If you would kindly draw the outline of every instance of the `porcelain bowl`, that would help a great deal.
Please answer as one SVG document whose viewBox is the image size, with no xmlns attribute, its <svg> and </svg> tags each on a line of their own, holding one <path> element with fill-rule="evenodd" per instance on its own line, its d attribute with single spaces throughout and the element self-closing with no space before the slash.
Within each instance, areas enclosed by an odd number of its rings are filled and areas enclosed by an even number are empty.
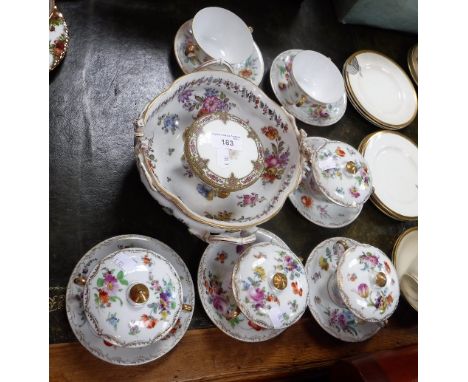
<svg viewBox="0 0 468 382">
<path fill-rule="evenodd" d="M 135 152 L 141 177 L 151 195 L 163 206 L 169 208 L 174 215 L 188 225 L 192 232 L 200 236 L 207 232 L 216 233 L 246 230 L 269 220 L 280 210 L 289 194 L 296 189 L 301 178 L 304 159 L 302 152 L 302 136 L 299 132 L 292 117 L 273 101 L 266 96 L 259 88 L 247 80 L 227 72 L 217 71 L 203 71 L 189 74 L 177 79 L 170 88 L 158 96 L 146 106 L 135 125 Z M 265 169 L 258 181 L 249 187 L 237 192 L 231 192 L 227 198 L 221 198 L 214 196 L 213 190 L 194 175 L 184 157 L 184 131 L 200 115 L 222 111 L 235 115 L 248 123 L 260 138 L 264 152 Z"/>
</svg>

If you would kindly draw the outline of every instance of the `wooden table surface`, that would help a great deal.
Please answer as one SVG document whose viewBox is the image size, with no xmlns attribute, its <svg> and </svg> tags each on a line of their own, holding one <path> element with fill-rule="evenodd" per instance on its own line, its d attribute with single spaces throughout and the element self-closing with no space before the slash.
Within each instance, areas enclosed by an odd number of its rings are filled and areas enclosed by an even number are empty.
<svg viewBox="0 0 468 382">
<path fill-rule="evenodd" d="M 75 381 L 130 381 L 134 382 L 175 381 L 226 381 L 275 380 L 284 377 L 292 378 L 297 373 L 303 373 L 309 369 L 313 376 L 313 369 L 331 366 L 336 360 L 358 354 L 397 348 L 417 343 L 417 325 L 406 326 L 399 322 L 393 321 L 370 340 L 360 343 L 344 343 L 326 334 L 311 317 L 306 317 L 274 339 L 261 343 L 244 343 L 228 337 L 216 328 L 198 329 L 189 330 L 174 350 L 155 362 L 135 367 L 110 365 L 92 355 L 78 343 L 67 343 L 50 345 L 50 382 Z"/>
</svg>

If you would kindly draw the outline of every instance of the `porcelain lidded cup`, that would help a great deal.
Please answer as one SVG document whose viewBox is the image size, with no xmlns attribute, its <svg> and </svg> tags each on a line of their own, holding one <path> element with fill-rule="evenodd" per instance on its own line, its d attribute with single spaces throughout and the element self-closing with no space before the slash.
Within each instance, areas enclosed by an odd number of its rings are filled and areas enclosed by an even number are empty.
<svg viewBox="0 0 468 382">
<path fill-rule="evenodd" d="M 336 273 L 336 287 L 334 284 L 332 294 L 337 300 L 341 300 L 349 309 L 353 314 L 361 320 L 368 322 L 385 322 L 394 312 L 398 304 L 400 293 L 398 278 L 396 271 L 390 259 L 378 248 L 365 244 L 359 244 L 347 249 L 338 262 Z"/>
<path fill-rule="evenodd" d="M 368 166 L 365 160 L 359 152 L 349 144 L 338 141 L 327 141 L 311 154 L 311 164 L 313 176 L 313 180 L 323 195 L 336 204 L 346 207 L 355 208 L 365 203 L 373 192 L 372 179 Z"/>
<path fill-rule="evenodd" d="M 303 314 L 307 306 L 308 290 L 308 283 L 303 264 L 297 256 L 289 250 L 277 245 L 269 243 L 258 243 L 249 247 L 242 253 L 233 269 L 232 280 L 232 288 L 234 297 L 239 308 L 249 320 L 261 327 L 269 329 L 280 329 L 288 327 L 295 323 Z"/>
<path fill-rule="evenodd" d="M 116 346 L 134 348 L 147 346 L 165 337 L 177 321 L 181 310 L 191 310 L 191 306 L 182 303 L 183 299 L 181 282 L 175 269 L 164 257 L 152 251 L 139 248 L 127 248 L 112 253 L 101 260 L 91 272 L 84 285 L 83 302 L 85 314 L 92 328 L 99 337 Z"/>
</svg>

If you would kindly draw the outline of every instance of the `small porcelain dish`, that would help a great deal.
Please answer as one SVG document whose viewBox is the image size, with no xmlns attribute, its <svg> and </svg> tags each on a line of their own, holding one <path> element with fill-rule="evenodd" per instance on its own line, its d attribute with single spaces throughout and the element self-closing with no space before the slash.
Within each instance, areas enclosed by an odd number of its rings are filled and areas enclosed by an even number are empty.
<svg viewBox="0 0 468 382">
<path fill-rule="evenodd" d="M 66 309 L 71 328 L 82 345 L 94 355 L 110 363 L 121 365 L 138 365 L 155 360 L 167 353 L 178 343 L 188 328 L 192 315 L 195 298 L 193 285 L 189 271 L 183 261 L 172 249 L 155 239 L 139 235 L 122 235 L 105 240 L 89 250 L 77 264 L 71 275 L 66 294 Z M 157 275 L 163 275 L 163 279 L 159 280 Z M 142 275 L 146 280 L 140 284 Z M 143 284 L 146 288 L 134 287 Z"/>
<path fill-rule="evenodd" d="M 413 221 L 418 219 L 418 148 L 409 138 L 397 132 L 381 131 L 367 135 L 360 144 L 359 149 L 366 161 L 373 176 L 374 192 L 371 197 L 372 202 L 385 214 L 397 220 L 404 221 Z"/>
<path fill-rule="evenodd" d="M 51 71 L 57 67 L 63 59 L 68 48 L 69 36 L 68 27 L 62 14 L 56 7 L 54 2 L 49 2 L 49 11 L 52 5 L 52 10 L 49 14 L 49 71 Z"/>
<path fill-rule="evenodd" d="M 418 308 L 417 289 L 415 292 L 414 288 L 407 288 L 404 283 L 401 282 L 404 275 L 409 273 L 411 266 L 416 260 L 417 263 L 418 253 L 418 227 L 413 227 L 404 231 L 398 238 L 394 246 L 392 257 L 393 262 L 397 271 L 398 276 L 400 280 L 400 289 L 405 298 L 412 307 L 418 312 Z"/>
<path fill-rule="evenodd" d="M 345 80 L 347 93 L 357 111 L 363 115 L 372 123 L 380 128 L 397 130 L 407 126 L 415 119 L 417 112 L 417 96 L 413 84 L 401 67 L 389 58 L 378 52 L 366 51 L 357 51 L 347 59 L 343 68 L 343 76 Z"/>
<path fill-rule="evenodd" d="M 333 202 L 329 198 L 325 197 L 316 184 L 311 171 L 307 170 L 303 179 L 298 188 L 294 193 L 290 194 L 289 199 L 299 212 L 303 216 L 314 224 L 327 228 L 338 228 L 346 226 L 352 223 L 359 215 L 362 209 L 362 204 L 355 208 L 344 207 Z M 319 137 L 307 137 L 304 144 L 313 151 L 316 150 L 326 142 L 329 141 L 325 138 Z"/>
<path fill-rule="evenodd" d="M 208 7 L 202 9 L 194 16 L 191 29 L 193 34 L 194 44 L 191 49 L 202 63 L 207 59 L 221 60 L 229 64 L 233 65 L 244 62 L 252 53 L 253 49 L 253 40 L 251 32 L 248 26 L 234 13 L 226 9 L 218 7 Z"/>
<path fill-rule="evenodd" d="M 205 68 L 220 70 L 226 70 L 226 66 L 215 63 L 206 62 L 211 61 L 207 57 L 204 63 L 199 57 L 192 52 L 194 44 L 193 32 L 191 27 L 192 23 L 192 19 L 184 23 L 177 32 L 174 41 L 174 48 L 175 56 L 179 66 L 184 73 L 188 74 L 200 69 Z M 248 80 L 257 85 L 261 83 L 264 73 L 264 63 L 262 54 L 257 44 L 254 41 L 254 49 L 247 59 L 240 63 L 230 65 L 230 67 L 235 74 Z"/>
<path fill-rule="evenodd" d="M 263 146 L 258 136 L 248 123 L 233 115 L 225 112 L 215 112 L 196 119 L 184 133 L 184 155 L 191 169 L 204 183 L 213 188 L 214 194 L 224 198 L 228 196 L 230 192 L 242 190 L 254 184 L 262 174 L 264 170 Z"/>
<path fill-rule="evenodd" d="M 298 257 L 288 249 L 271 243 L 258 243 L 248 247 L 239 257 L 234 267 L 232 275 L 232 290 L 237 305 L 242 313 L 255 324 L 265 329 L 284 329 L 294 324 L 303 314 L 307 306 L 308 284 L 303 265 Z"/>
<path fill-rule="evenodd" d="M 272 89 L 279 101 L 285 108 L 289 112 L 304 123 L 315 126 L 329 126 L 339 121 L 346 111 L 347 99 L 342 75 L 330 59 L 317 52 L 294 49 L 280 53 L 274 60 L 270 70 L 270 81 Z"/>
<path fill-rule="evenodd" d="M 313 316 L 322 327 L 330 334 L 344 341 L 355 342 L 366 340 L 375 334 L 386 322 L 396 309 L 400 293 L 397 273 L 389 258 L 379 249 L 366 244 L 362 244 L 350 239 L 338 237 L 326 240 L 318 245 L 311 253 L 306 264 L 306 269 L 309 280 L 310 290 L 309 307 Z"/>
<path fill-rule="evenodd" d="M 284 329 L 265 329 L 248 319 L 238 308 L 232 289 L 232 277 L 233 269 L 240 255 L 249 245 L 233 245 L 229 243 L 217 242 L 207 246 L 200 261 L 198 269 L 198 290 L 201 302 L 208 316 L 217 327 L 227 335 L 244 342 L 256 342 L 265 341 L 275 337 L 284 331 Z M 278 237 L 269 231 L 259 228 L 256 232 L 256 243 L 265 242 L 280 246 L 289 250 L 287 245 Z"/>
<path fill-rule="evenodd" d="M 280 210 L 289 194 L 297 188 L 301 178 L 305 156 L 303 152 L 303 135 L 298 130 L 292 117 L 264 94 L 261 90 L 249 81 L 227 72 L 206 70 L 189 74 L 176 80 L 169 89 L 158 96 L 146 106 L 135 124 L 135 154 L 142 181 L 152 196 L 169 212 L 189 226 L 190 231 L 204 240 L 226 240 L 244 244 L 256 237 L 242 238 L 226 235 L 215 235 L 230 232 L 254 230 L 256 226 L 269 220 Z M 227 113 L 251 128 L 258 138 L 263 149 L 263 172 L 256 182 L 239 191 L 231 192 L 224 198 L 215 197 L 217 193 L 195 174 L 184 155 L 184 132 L 196 120 L 206 115 L 219 112 Z"/>
<path fill-rule="evenodd" d="M 409 50 L 407 59 L 408 63 L 408 67 L 411 75 L 417 86 L 418 84 L 418 44 L 414 46 Z"/>
</svg>

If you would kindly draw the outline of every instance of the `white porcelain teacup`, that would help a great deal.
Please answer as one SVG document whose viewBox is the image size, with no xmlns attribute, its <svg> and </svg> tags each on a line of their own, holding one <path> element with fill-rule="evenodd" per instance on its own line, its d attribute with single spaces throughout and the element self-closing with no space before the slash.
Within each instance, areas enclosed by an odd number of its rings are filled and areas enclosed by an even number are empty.
<svg viewBox="0 0 468 382">
<path fill-rule="evenodd" d="M 310 50 L 306 50 L 298 53 L 292 60 L 286 91 L 286 101 L 290 104 L 300 107 L 306 104 L 318 104 L 325 105 L 340 102 L 345 92 L 343 78 L 339 70 L 333 62 L 327 57 L 320 53 Z"/>
<path fill-rule="evenodd" d="M 196 56 L 201 63 L 218 62 L 222 62 L 231 66 L 245 61 L 250 56 L 254 49 L 254 45 L 251 30 L 243 21 L 239 16 L 226 9 L 218 7 L 208 7 L 199 11 L 193 19 L 191 29 L 193 37 L 194 43 L 187 46 L 185 52 L 186 56 Z"/>
<path fill-rule="evenodd" d="M 407 271 L 403 274 L 400 281 L 400 285 L 401 289 L 405 291 L 405 295 L 411 305 L 417 309 L 418 303 L 418 258 L 416 257 L 411 263 L 408 267 Z"/>
</svg>

